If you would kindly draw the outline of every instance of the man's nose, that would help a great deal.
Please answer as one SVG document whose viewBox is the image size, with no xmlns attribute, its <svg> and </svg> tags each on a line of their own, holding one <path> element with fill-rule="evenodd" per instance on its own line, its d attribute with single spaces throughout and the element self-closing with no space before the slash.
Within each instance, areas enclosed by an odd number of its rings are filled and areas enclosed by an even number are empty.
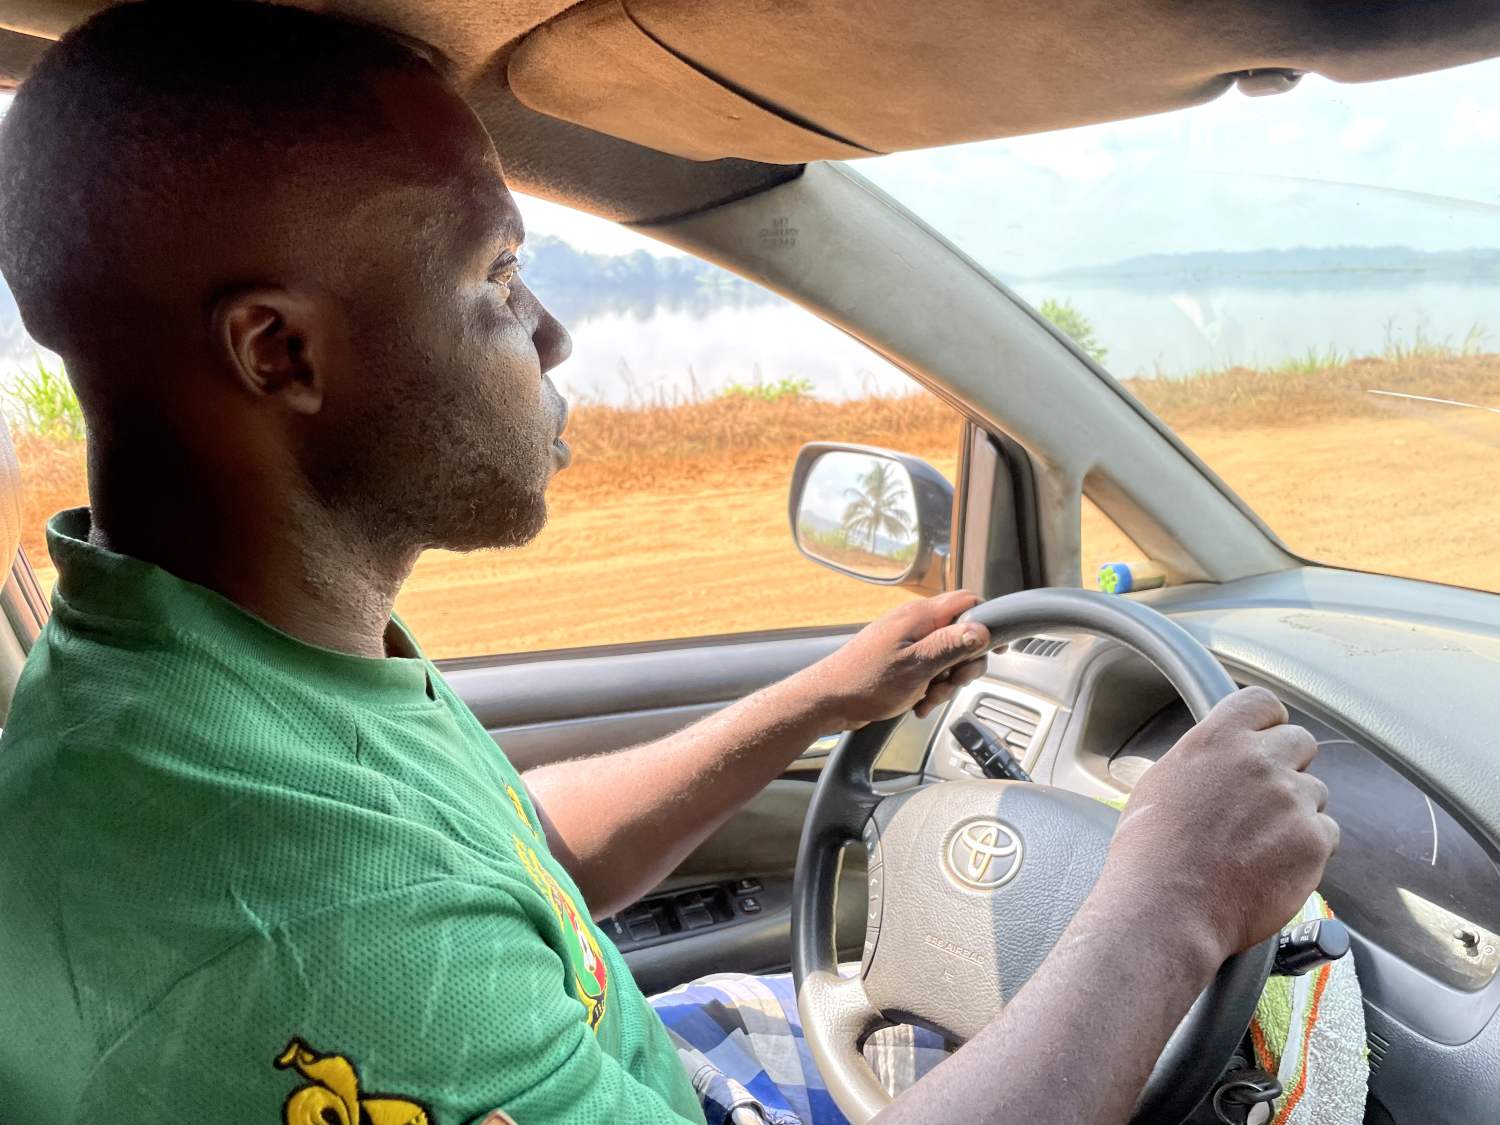
<svg viewBox="0 0 1500 1125">
<path fill-rule="evenodd" d="M 534 347 L 539 359 L 541 370 L 544 374 L 559 365 L 570 356 L 572 348 L 571 338 L 565 327 L 545 308 L 535 294 L 518 279 L 512 282 L 511 306 L 523 325 L 530 327 Z"/>
<path fill-rule="evenodd" d="M 532 336 L 543 374 L 564 362 L 571 355 L 572 345 L 571 337 L 564 325 L 538 304 L 539 315 Z"/>
</svg>

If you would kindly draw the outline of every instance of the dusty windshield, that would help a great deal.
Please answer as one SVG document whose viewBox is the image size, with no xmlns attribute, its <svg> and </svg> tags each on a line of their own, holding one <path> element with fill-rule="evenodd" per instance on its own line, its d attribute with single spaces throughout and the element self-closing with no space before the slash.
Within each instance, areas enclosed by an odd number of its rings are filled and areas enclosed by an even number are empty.
<svg viewBox="0 0 1500 1125">
<path fill-rule="evenodd" d="M 1308 76 L 1288 94 L 1251 99 L 1234 91 L 1210 105 L 1156 117 L 862 162 L 859 169 L 930 222 L 1062 327 L 1186 440 L 1299 555 L 1331 564 L 1500 591 L 1500 317 L 1500 60 L 1449 71 L 1351 87 Z"/>
</svg>

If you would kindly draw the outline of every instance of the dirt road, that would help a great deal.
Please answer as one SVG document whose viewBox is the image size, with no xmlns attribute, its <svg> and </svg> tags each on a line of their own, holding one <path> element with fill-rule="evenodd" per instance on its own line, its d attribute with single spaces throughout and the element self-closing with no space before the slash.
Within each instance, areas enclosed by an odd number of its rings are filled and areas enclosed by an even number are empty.
<svg viewBox="0 0 1500 1125">
<path fill-rule="evenodd" d="M 1500 415 L 1460 417 L 1462 428 L 1416 419 L 1361 420 L 1263 430 L 1184 432 L 1184 437 L 1298 554 L 1331 564 L 1490 590 L 1500 588 Z"/>
<path fill-rule="evenodd" d="M 904 599 L 904 592 L 858 583 L 805 560 L 791 545 L 786 513 L 785 472 L 697 493 L 645 492 L 628 498 L 559 504 L 541 539 L 523 551 L 466 557 L 433 552 L 422 559 L 397 604 L 435 656 L 519 651 L 867 620 Z M 1470 433 L 1451 432 L 1422 420 L 1402 418 L 1250 429 L 1186 431 L 1183 436 L 1297 552 L 1320 561 L 1489 589 L 1500 589 L 1500 450 Z M 1108 559 L 1140 557 L 1100 514 L 1085 511 L 1084 556 L 1086 573 Z M 929 450 L 918 452 L 951 476 L 955 457 Z"/>
<path fill-rule="evenodd" d="M 805 560 L 792 545 L 786 509 L 789 471 L 726 487 L 687 493 L 664 491 L 638 493 L 607 501 L 558 503 L 540 539 L 522 551 L 464 556 L 435 551 L 423 556 L 396 606 L 430 652 L 452 655 L 527 650 L 864 621 L 906 600 L 904 591 L 857 582 Z M 951 477 L 954 454 L 928 458 Z"/>
</svg>

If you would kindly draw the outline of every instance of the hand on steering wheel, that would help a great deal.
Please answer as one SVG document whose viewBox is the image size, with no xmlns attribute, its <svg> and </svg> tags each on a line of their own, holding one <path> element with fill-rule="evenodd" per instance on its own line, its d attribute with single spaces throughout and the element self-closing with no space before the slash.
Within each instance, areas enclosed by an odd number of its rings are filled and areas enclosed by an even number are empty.
<svg viewBox="0 0 1500 1125">
<path fill-rule="evenodd" d="M 899 715 L 845 735 L 824 768 L 804 829 L 797 869 L 792 931 L 793 963 L 806 1039 L 831 1095 L 854 1125 L 862 1125 L 890 1102 L 859 1050 L 873 1029 L 894 1023 L 919 1023 L 960 1044 L 978 1033 L 1034 974 L 1103 875 L 1151 894 L 1190 894 L 1202 924 L 1229 957 L 1169 1040 L 1136 1103 L 1132 1122 L 1182 1122 L 1216 1082 L 1245 1033 L 1275 956 L 1275 934 L 1312 888 L 1305 884 L 1337 843 L 1337 827 L 1325 816 L 1307 815 L 1327 801 L 1319 781 L 1298 772 L 1315 751 L 1311 737 L 1284 724 L 1285 711 L 1269 692 L 1241 692 L 1214 720 L 1195 729 L 1138 785 L 1136 809 L 1154 806 L 1152 817 L 1123 817 L 1098 801 L 1046 786 L 1002 781 L 951 781 L 884 797 L 871 786 L 870 769 L 900 719 Z M 1236 687 L 1208 651 L 1175 623 L 1139 603 L 1076 590 L 1048 589 L 1023 592 L 980 605 L 959 619 L 988 628 L 988 647 L 1040 629 L 1077 628 L 1126 643 L 1161 670 L 1200 722 Z M 863 838 L 871 863 L 869 924 L 861 973 L 848 979 L 838 976 L 833 921 L 839 855 L 845 844 Z M 1226 754 L 1261 787 L 1285 787 L 1278 799 L 1308 807 L 1262 828 L 1253 808 L 1239 810 L 1223 799 Z M 1298 825 L 1283 872 L 1233 872 L 1221 857 L 1205 881 L 1202 841 L 1245 838 L 1245 863 L 1264 863 L 1275 849 L 1256 832 L 1285 832 L 1289 822 Z M 1236 709 L 1265 710 L 1264 723 Z M 1202 894 L 1215 881 L 1221 894 Z"/>
<path fill-rule="evenodd" d="M 831 655 L 801 673 L 811 696 L 830 700 L 836 714 L 829 718 L 835 729 L 855 730 L 874 722 L 914 712 L 921 719 L 983 673 L 991 644 L 989 631 L 980 623 L 954 618 L 980 604 L 978 597 L 966 591 L 956 591 L 908 602 L 878 618 Z"/>
</svg>

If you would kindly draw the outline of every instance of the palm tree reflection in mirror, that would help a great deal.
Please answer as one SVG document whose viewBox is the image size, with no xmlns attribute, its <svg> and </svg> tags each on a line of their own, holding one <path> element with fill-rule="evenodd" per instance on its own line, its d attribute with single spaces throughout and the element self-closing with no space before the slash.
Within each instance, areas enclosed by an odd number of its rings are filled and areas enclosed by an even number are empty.
<svg viewBox="0 0 1500 1125">
<path fill-rule="evenodd" d="M 795 521 L 798 546 L 811 557 L 857 577 L 880 582 L 898 582 L 914 562 L 920 545 L 913 483 L 906 469 L 896 460 L 859 451 L 835 449 L 821 454 L 814 462 L 805 481 Z"/>
<path fill-rule="evenodd" d="M 914 518 L 907 490 L 899 478 L 904 475 L 894 463 L 883 460 L 873 460 L 869 469 L 857 477 L 858 487 L 844 490 L 849 501 L 842 516 L 842 527 L 850 538 L 860 537 L 867 538 L 867 550 L 876 554 L 876 536 L 883 534 L 890 538 L 904 541 L 913 532 Z"/>
</svg>

